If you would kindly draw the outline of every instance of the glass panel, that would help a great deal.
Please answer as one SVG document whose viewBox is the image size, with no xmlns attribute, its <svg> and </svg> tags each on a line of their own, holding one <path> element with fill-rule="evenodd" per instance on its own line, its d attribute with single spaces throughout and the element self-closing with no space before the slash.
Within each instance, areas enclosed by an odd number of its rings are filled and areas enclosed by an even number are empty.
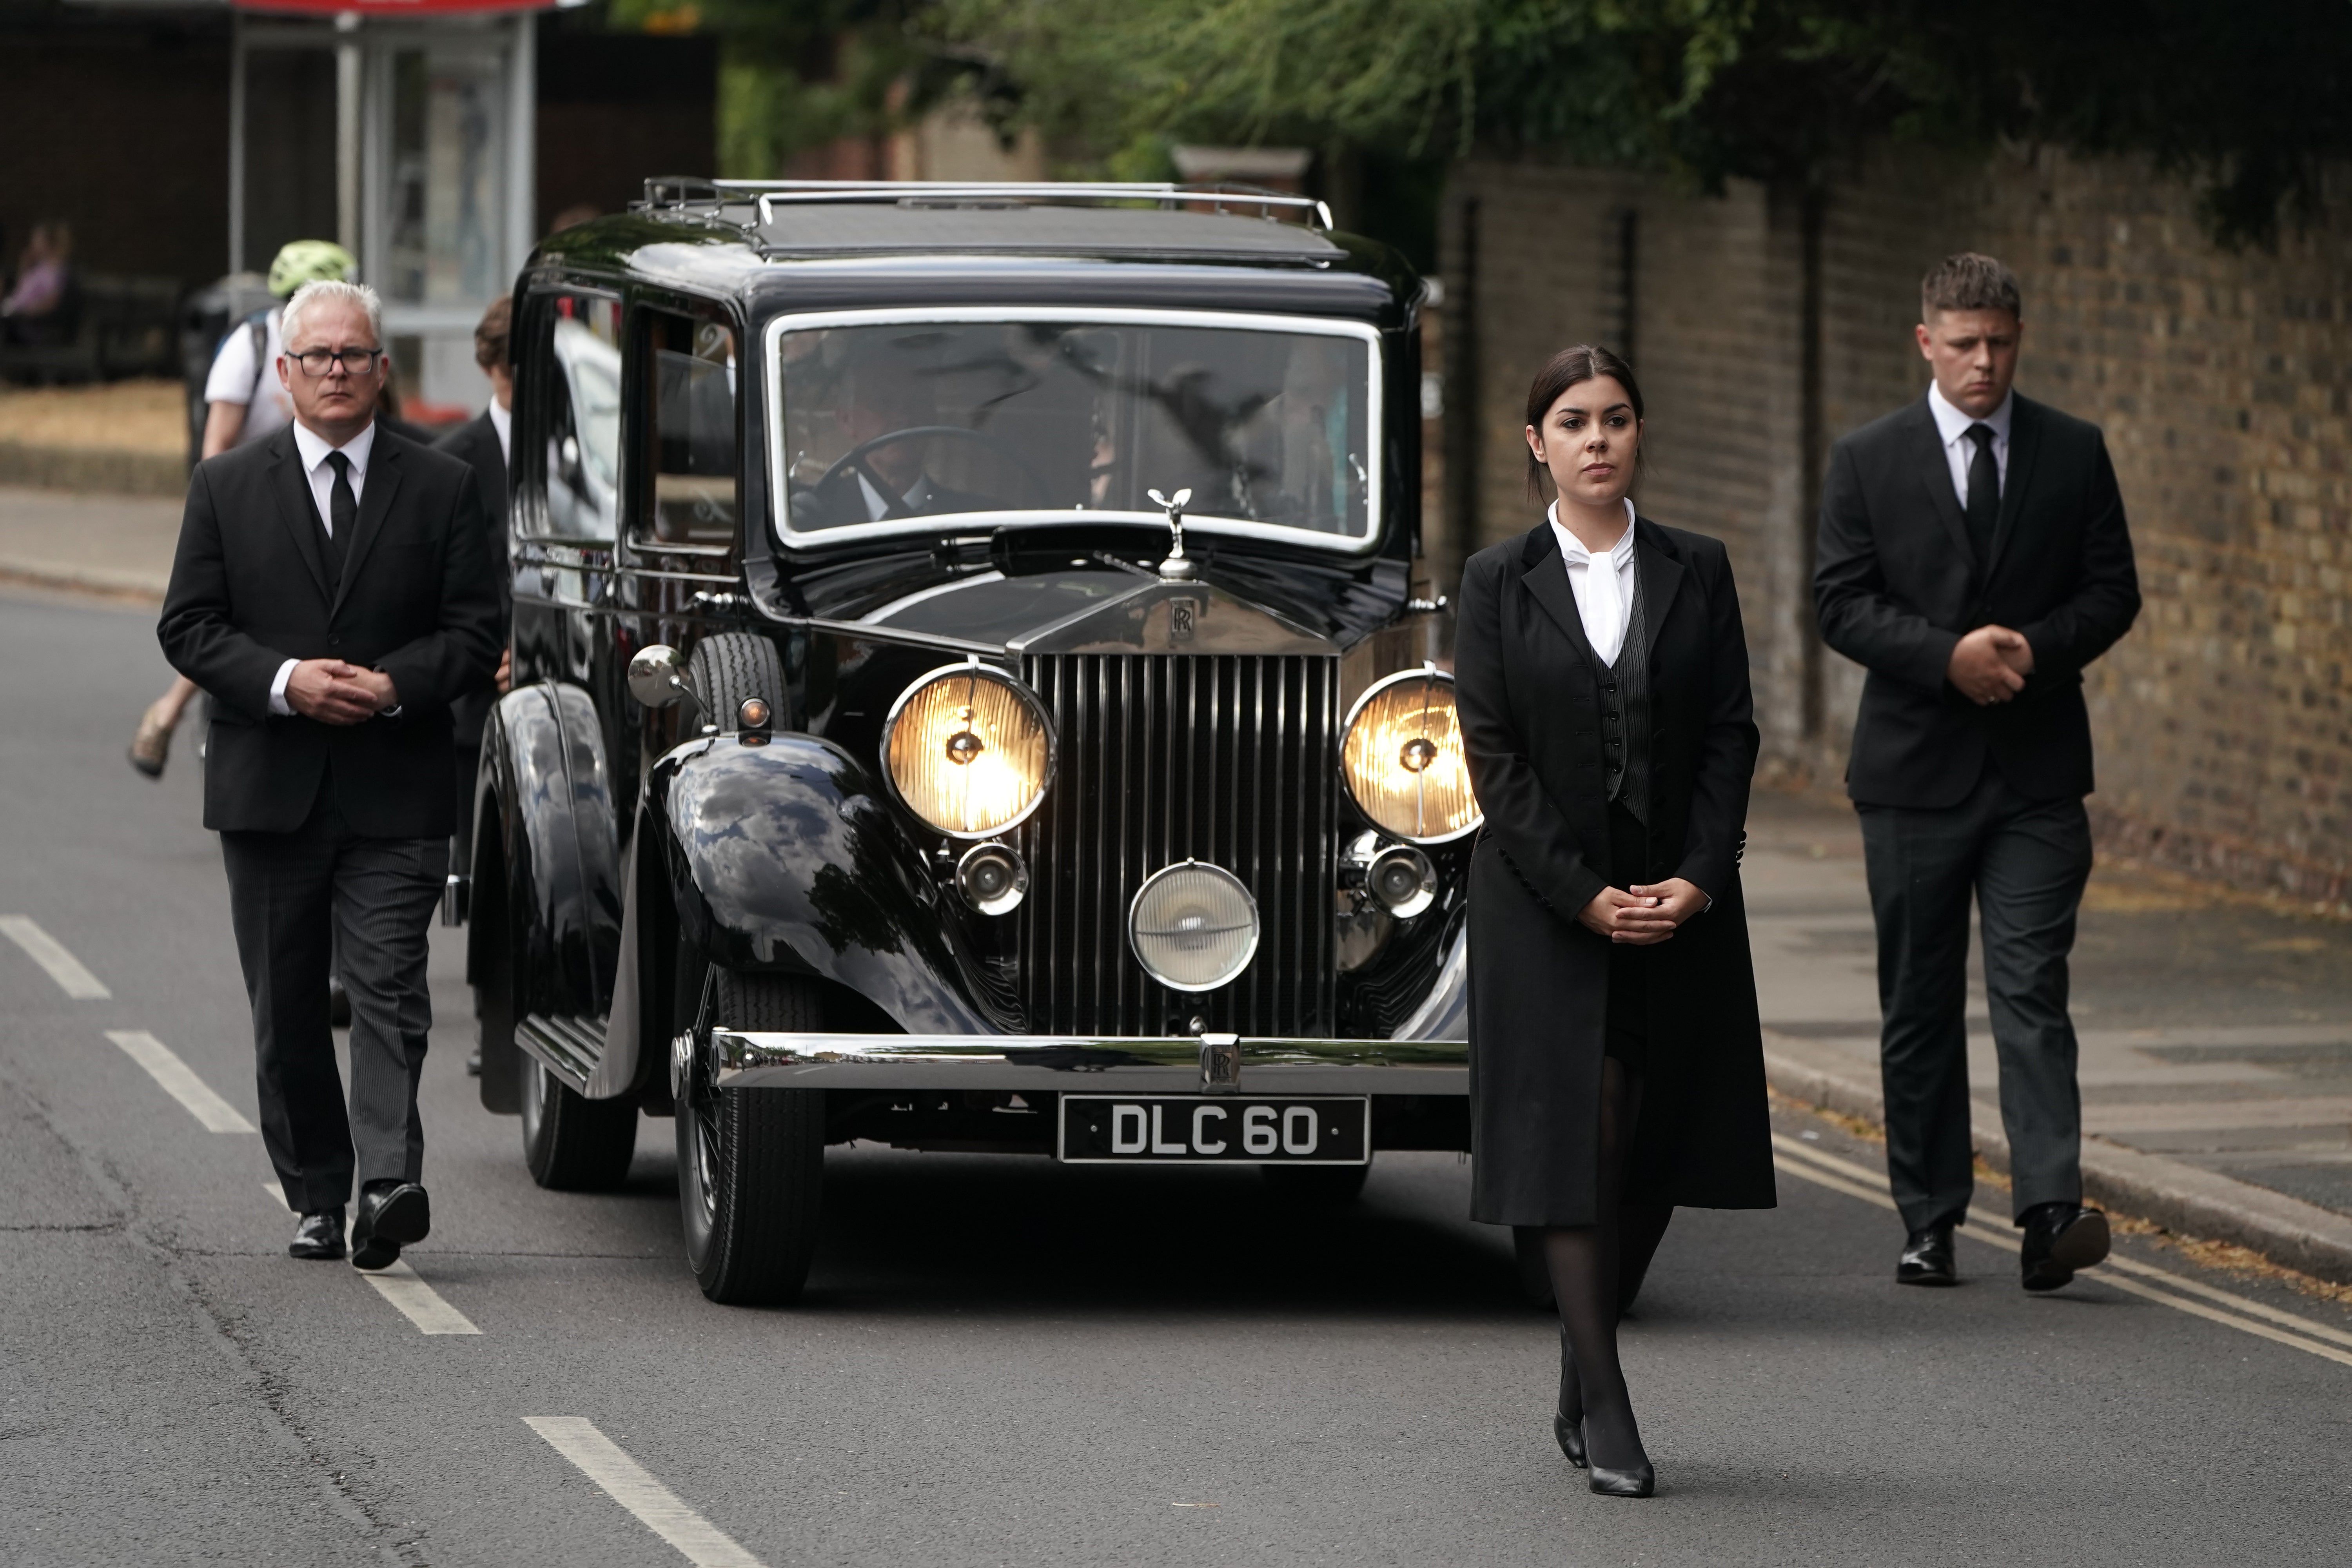
<svg viewBox="0 0 2352 1568">
<path fill-rule="evenodd" d="M 736 538 L 737 498 L 736 357 L 734 334 L 726 325 L 647 311 L 647 340 L 652 393 L 650 495 L 644 513 L 653 542 L 732 543 Z"/>
<path fill-rule="evenodd" d="M 1369 535 L 1370 347 L 1362 338 L 1226 327 L 1042 321 L 869 323 L 785 332 L 779 344 L 790 528 L 803 533 L 922 517 L 1023 510 L 1159 512 L 1146 492 L 1192 490 L 1188 517 L 1253 522 L 1360 540 Z"/>
<path fill-rule="evenodd" d="M 546 462 L 549 525 L 555 535 L 608 542 L 616 537 L 622 373 L 618 302 L 606 298 L 566 295 L 553 300 L 551 364 L 542 373 L 549 410 Z"/>
<path fill-rule="evenodd" d="M 500 61 L 487 53 L 412 49 L 395 52 L 391 60 L 391 232 L 385 296 L 397 301 L 428 303 L 488 302 L 506 289 L 499 256 L 499 222 L 504 209 L 501 150 L 503 103 Z"/>
</svg>

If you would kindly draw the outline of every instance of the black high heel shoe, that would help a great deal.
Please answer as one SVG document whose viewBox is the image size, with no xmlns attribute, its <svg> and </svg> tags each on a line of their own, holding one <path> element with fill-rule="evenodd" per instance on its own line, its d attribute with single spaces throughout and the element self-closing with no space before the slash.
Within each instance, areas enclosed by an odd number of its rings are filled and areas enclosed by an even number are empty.
<svg viewBox="0 0 2352 1568">
<path fill-rule="evenodd" d="M 1553 1419 L 1553 1430 L 1557 1443 L 1570 1464 L 1580 1469 L 1587 1468 L 1588 1460 L 1581 1428 L 1581 1400 L 1579 1384 L 1578 1415 L 1572 1418 L 1567 1414 L 1569 1388 L 1576 1374 L 1572 1352 L 1563 1326 L 1560 1331 L 1560 1362 L 1559 1394 Z"/>
<path fill-rule="evenodd" d="M 1553 1420 L 1553 1430 L 1559 1447 L 1571 1465 L 1580 1469 L 1588 1468 L 1588 1458 L 1582 1436 L 1580 1419 L 1572 1422 L 1565 1414 L 1556 1411 Z"/>
<path fill-rule="evenodd" d="M 1596 1495 L 1630 1498 L 1647 1498 L 1655 1494 L 1655 1475 L 1654 1467 L 1647 1460 L 1625 1468 L 1612 1468 L 1593 1465 L 1590 1467 L 1589 1489 Z"/>
</svg>

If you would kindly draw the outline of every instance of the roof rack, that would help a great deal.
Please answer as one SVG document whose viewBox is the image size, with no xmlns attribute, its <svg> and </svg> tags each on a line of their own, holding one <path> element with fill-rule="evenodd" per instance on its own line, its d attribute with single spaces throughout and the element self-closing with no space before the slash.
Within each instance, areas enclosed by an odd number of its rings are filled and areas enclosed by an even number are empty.
<svg viewBox="0 0 2352 1568">
<path fill-rule="evenodd" d="M 1294 213 L 1311 226 L 1328 231 L 1334 226 L 1327 205 L 1315 198 L 1230 183 L 901 181 L 727 180 L 664 176 L 646 179 L 644 201 L 631 205 L 639 210 L 677 212 L 748 201 L 756 206 L 761 227 L 772 221 L 778 205 L 851 203 L 911 203 L 943 205 L 1043 203 L 1124 206 L 1148 202 L 1168 210 L 1204 206 L 1216 214 L 1247 208 L 1270 220 Z"/>
</svg>

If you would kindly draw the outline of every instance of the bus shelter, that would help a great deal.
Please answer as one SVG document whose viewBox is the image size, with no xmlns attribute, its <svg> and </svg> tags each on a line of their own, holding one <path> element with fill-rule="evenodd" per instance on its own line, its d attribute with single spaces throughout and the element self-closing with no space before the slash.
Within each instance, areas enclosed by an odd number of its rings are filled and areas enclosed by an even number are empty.
<svg viewBox="0 0 2352 1568">
<path fill-rule="evenodd" d="M 360 258 L 362 275 L 384 299 L 386 334 L 409 401 L 426 418 L 478 410 L 488 389 L 472 359 L 471 332 L 484 308 L 509 289 L 534 238 L 534 18 L 551 0 L 236 0 L 230 96 L 229 259 L 232 273 L 265 269 L 278 247 L 292 237 L 334 237 Z"/>
</svg>

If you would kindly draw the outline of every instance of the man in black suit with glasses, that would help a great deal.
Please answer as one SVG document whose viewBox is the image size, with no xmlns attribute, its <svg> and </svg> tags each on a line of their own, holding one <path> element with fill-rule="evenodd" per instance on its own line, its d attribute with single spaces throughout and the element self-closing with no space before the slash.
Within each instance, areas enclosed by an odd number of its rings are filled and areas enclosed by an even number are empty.
<svg viewBox="0 0 2352 1568">
<path fill-rule="evenodd" d="M 1969 903 L 1977 905 L 2026 1289 L 2053 1290 L 2108 1254 L 2106 1218 L 2082 1205 L 2077 1042 L 2068 1011 L 2068 960 L 2093 851 L 2084 799 L 2093 787 L 2092 746 L 2081 671 L 2127 631 L 2141 604 L 2123 504 L 2100 429 L 2013 393 L 2022 308 L 2014 275 L 1990 256 L 1948 257 L 1924 279 L 1917 342 L 1934 374 L 1924 398 L 1841 439 L 1824 477 L 1815 584 L 1818 621 L 1827 645 L 1868 668 L 1846 781 L 1860 815 L 1878 941 L 1883 1072 L 1891 1187 L 1908 1232 L 1896 1278 L 1917 1286 L 1956 1283 L 1951 1237 L 1972 1195 L 1966 1008 Z"/>
<path fill-rule="evenodd" d="M 379 427 L 375 414 L 386 371 L 374 291 L 345 281 L 308 283 L 285 307 L 278 374 L 294 403 L 295 422 L 268 439 L 209 458 L 194 471 L 159 634 L 167 659 L 214 700 L 204 821 L 220 833 L 236 935 L 253 1015 L 262 1132 L 288 1205 L 300 1215 L 292 1256 L 328 1259 L 343 1256 L 344 1207 L 359 1182 L 351 1257 L 361 1268 L 383 1268 L 430 1230 L 416 1095 L 431 1019 L 425 973 L 428 924 L 446 875 L 451 815 L 451 703 L 494 668 L 499 607 L 486 562 L 474 477 L 465 464 Z M 346 1113 L 328 1018 L 328 971 L 337 962 L 352 1003 L 350 1107 Z"/>
</svg>

